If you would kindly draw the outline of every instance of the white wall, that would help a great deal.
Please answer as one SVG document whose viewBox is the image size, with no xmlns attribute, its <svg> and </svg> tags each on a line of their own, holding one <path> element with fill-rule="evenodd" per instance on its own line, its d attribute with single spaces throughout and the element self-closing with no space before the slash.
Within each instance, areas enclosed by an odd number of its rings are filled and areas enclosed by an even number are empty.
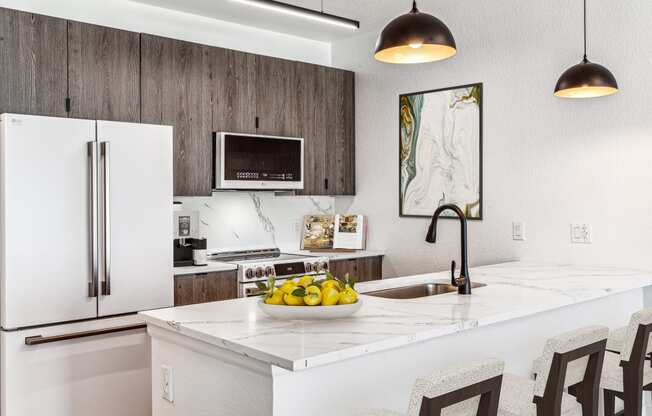
<svg viewBox="0 0 652 416">
<path fill-rule="evenodd" d="M 146 5 L 125 0 L 0 0 L 0 6 L 95 24 L 151 34 L 270 56 L 326 65 L 330 64 L 330 44 L 326 43 L 259 29 L 218 20 Z"/>
<path fill-rule="evenodd" d="M 434 246 L 423 242 L 429 219 L 398 218 L 398 94 L 476 82 L 484 82 L 484 221 L 469 223 L 470 257 L 472 265 L 516 258 L 599 264 L 622 264 L 652 269 L 652 109 L 648 92 L 652 83 L 652 4 L 647 0 L 610 1 L 594 0 L 589 1 L 589 58 L 608 66 L 616 76 L 622 91 L 613 97 L 569 102 L 551 95 L 557 79 L 564 69 L 581 60 L 581 2 L 564 0 L 509 0 L 464 2 L 448 1 L 422 1 L 421 10 L 442 10 L 439 16 L 448 24 L 456 38 L 459 54 L 449 61 L 415 66 L 393 66 L 372 61 L 375 33 L 332 44 L 332 64 L 356 71 L 357 197 L 337 200 L 337 208 L 368 214 L 370 221 L 369 248 L 386 249 L 386 276 L 446 268 L 459 250 L 458 224 L 450 221 L 441 224 L 440 243 Z M 593 226 L 593 245 L 570 245 L 570 222 L 587 222 Z M 511 241 L 511 224 L 514 219 L 526 222 L 527 242 Z"/>
</svg>

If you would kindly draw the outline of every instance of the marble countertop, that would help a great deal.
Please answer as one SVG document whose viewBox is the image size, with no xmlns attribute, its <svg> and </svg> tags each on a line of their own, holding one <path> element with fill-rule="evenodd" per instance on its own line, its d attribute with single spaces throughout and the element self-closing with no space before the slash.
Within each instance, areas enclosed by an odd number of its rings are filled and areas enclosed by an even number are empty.
<svg viewBox="0 0 652 416">
<path fill-rule="evenodd" d="M 358 250 L 349 252 L 325 251 L 312 251 L 296 249 L 289 249 L 285 250 L 281 250 L 285 253 L 309 256 L 321 256 L 329 258 L 331 260 L 344 260 L 362 258 L 375 257 L 380 256 L 384 256 L 384 252 L 380 251 L 370 250 Z"/>
<path fill-rule="evenodd" d="M 359 312 L 350 318 L 328 321 L 285 321 L 268 318 L 256 305 L 258 298 L 248 298 L 157 310 L 140 313 L 146 322 L 216 346 L 246 356 L 290 370 L 297 371 L 379 351 L 387 350 L 465 330 L 509 320 L 652 285 L 652 272 L 621 268 L 557 265 L 521 262 L 512 262 L 470 269 L 472 281 L 488 285 L 474 290 L 472 296 L 460 296 L 455 293 L 408 300 L 385 299 L 361 295 L 364 304 Z M 450 272 L 440 272 L 362 283 L 356 286 L 362 292 L 432 281 L 448 282 Z"/>
<path fill-rule="evenodd" d="M 198 266 L 176 267 L 173 268 L 173 274 L 176 276 L 193 274 L 226 271 L 236 270 L 237 266 L 233 264 L 209 260 L 207 266 Z"/>
</svg>

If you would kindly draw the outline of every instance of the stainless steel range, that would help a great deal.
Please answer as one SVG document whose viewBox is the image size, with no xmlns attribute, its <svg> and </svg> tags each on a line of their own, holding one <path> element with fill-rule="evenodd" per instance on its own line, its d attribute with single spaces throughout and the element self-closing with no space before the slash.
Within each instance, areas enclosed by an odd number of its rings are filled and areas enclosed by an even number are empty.
<svg viewBox="0 0 652 416">
<path fill-rule="evenodd" d="M 329 267 L 328 258 L 323 256 L 309 256 L 283 253 L 277 248 L 272 249 L 249 250 L 216 253 L 209 256 L 214 260 L 237 265 L 237 271 L 239 287 L 238 293 L 239 297 L 246 297 L 257 296 L 261 294 L 261 290 L 256 286 L 256 282 L 266 282 L 269 277 L 274 277 L 277 283 L 301 275 L 324 275 Z"/>
</svg>

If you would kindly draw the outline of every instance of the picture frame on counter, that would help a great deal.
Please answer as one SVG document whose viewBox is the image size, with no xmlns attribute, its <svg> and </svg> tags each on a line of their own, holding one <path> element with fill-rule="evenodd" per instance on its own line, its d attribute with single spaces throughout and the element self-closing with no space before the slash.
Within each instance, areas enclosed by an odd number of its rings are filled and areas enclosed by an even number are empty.
<svg viewBox="0 0 652 416">
<path fill-rule="evenodd" d="M 303 223 L 301 241 L 301 249 L 316 251 L 361 250 L 365 249 L 366 245 L 367 224 L 365 216 L 357 214 L 339 214 L 335 215 L 305 215 Z"/>
<path fill-rule="evenodd" d="M 483 83 L 462 85 L 399 95 L 399 217 L 431 217 L 438 206 L 451 203 L 459 206 L 470 221 L 483 219 Z M 454 217 L 445 213 L 442 217 Z"/>
</svg>

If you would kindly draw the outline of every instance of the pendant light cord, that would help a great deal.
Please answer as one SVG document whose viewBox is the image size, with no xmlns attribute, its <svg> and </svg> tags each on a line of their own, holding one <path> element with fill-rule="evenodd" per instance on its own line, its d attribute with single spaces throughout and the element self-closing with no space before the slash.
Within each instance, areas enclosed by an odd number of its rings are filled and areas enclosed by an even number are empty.
<svg viewBox="0 0 652 416">
<path fill-rule="evenodd" d="M 584 62 L 588 62 L 587 55 L 587 17 L 586 4 L 586 0 L 584 0 L 584 9 L 583 13 L 584 25 L 584 56 L 583 58 Z"/>
</svg>

